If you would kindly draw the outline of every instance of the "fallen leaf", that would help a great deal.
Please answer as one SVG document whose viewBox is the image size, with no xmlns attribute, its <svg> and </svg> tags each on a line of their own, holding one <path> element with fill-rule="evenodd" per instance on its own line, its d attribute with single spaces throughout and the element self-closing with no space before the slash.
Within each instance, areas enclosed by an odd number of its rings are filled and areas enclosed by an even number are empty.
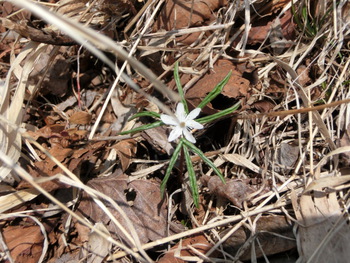
<svg viewBox="0 0 350 263">
<path fill-rule="evenodd" d="M 279 11 L 288 4 L 290 3 L 290 0 L 274 0 L 267 2 L 264 0 L 259 0 L 255 2 L 254 3 L 254 10 L 258 13 L 260 17 L 269 16 Z"/>
<path fill-rule="evenodd" d="M 105 257 L 107 256 L 110 251 L 112 244 L 107 240 L 94 232 L 90 232 L 89 235 L 88 246 L 88 250 L 89 254 L 88 256 L 87 263 L 99 263 L 103 262 Z M 110 236 L 109 232 L 108 231 L 105 226 L 101 223 L 96 223 L 95 227 L 106 234 Z"/>
<path fill-rule="evenodd" d="M 297 69 L 296 72 L 298 76 L 298 79 L 301 85 L 303 86 L 307 86 L 307 84 L 311 82 L 310 76 L 309 75 L 310 71 L 309 67 L 308 67 L 304 65 L 300 65 Z"/>
<path fill-rule="evenodd" d="M 160 191 L 160 183 L 148 180 L 135 180 L 128 184 L 128 177 L 124 175 L 120 175 L 112 174 L 111 176 L 94 179 L 88 182 L 88 185 L 98 191 L 107 195 L 115 201 L 124 211 L 135 228 L 141 242 L 143 243 L 165 237 L 166 233 L 166 223 L 167 213 L 165 208 L 166 202 L 162 202 Z M 106 226 L 108 230 L 114 238 L 121 239 L 130 244 L 130 242 L 122 232 L 87 194 L 83 192 L 82 200 L 78 207 L 78 211 L 94 223 L 101 222 Z M 104 202 L 118 221 L 127 229 L 126 219 L 124 218 L 110 205 Z"/>
<path fill-rule="evenodd" d="M 226 180 L 225 185 L 218 176 L 213 176 L 207 181 L 207 185 L 211 194 L 217 195 L 226 199 L 232 202 L 236 206 L 241 208 L 244 201 L 248 201 L 248 195 L 256 191 L 255 187 L 250 186 L 249 183 L 239 179 L 232 179 Z"/>
<path fill-rule="evenodd" d="M 293 167 L 294 167 L 295 162 L 298 160 L 299 156 L 299 149 L 298 145 L 295 145 L 286 143 L 282 143 L 280 148 L 278 148 L 277 153 L 277 158 L 278 156 L 277 162 L 281 165 L 287 169 Z"/>
<path fill-rule="evenodd" d="M 259 20 L 258 20 L 253 24 L 248 36 L 248 40 L 247 44 L 254 45 L 259 43 L 263 43 L 272 29 L 275 22 L 277 18 L 272 20 L 270 16 Z M 292 14 L 289 9 L 280 19 L 279 39 L 293 40 L 295 36 L 295 25 L 292 19 Z"/>
<path fill-rule="evenodd" d="M 202 26 L 211 23 L 209 22 L 215 19 L 215 18 L 212 14 L 214 10 L 226 5 L 227 1 L 212 0 L 194 1 L 194 2 L 182 0 L 168 0 L 162 9 L 153 29 L 154 33 L 155 32 L 162 30 L 170 31 L 171 30 Z M 183 35 L 177 38 L 177 42 L 181 42 L 185 44 L 190 44 L 197 40 L 199 35 L 201 32 L 196 33 Z"/>
<path fill-rule="evenodd" d="M 11 256 L 16 263 L 37 263 L 41 255 L 44 238 L 42 234 L 39 226 L 31 226 L 27 227 L 21 226 L 8 226 L 3 229 L 2 233 L 5 242 L 11 254 Z"/>
<path fill-rule="evenodd" d="M 182 240 L 174 246 L 168 251 L 165 254 L 158 262 L 159 263 L 180 263 L 189 262 L 184 259 L 181 259 L 181 257 L 192 257 L 197 255 L 188 247 L 190 246 L 194 248 L 201 253 L 205 254 L 208 251 L 212 248 L 212 243 L 211 245 L 205 236 L 206 235 L 196 235 Z"/>
<path fill-rule="evenodd" d="M 117 152 L 117 154 L 121 162 L 122 170 L 125 171 L 129 166 L 133 157 L 135 157 L 137 150 L 137 144 L 135 140 L 133 139 L 127 139 L 129 140 L 124 140 L 120 141 L 113 146 L 113 148 L 115 148 Z"/>
<path fill-rule="evenodd" d="M 74 113 L 69 117 L 69 122 L 73 124 L 84 125 L 89 124 L 91 122 L 92 116 L 90 113 L 83 111 L 79 111 Z"/>
<path fill-rule="evenodd" d="M 217 84 L 221 82 L 232 69 L 232 75 L 228 82 L 225 86 L 221 94 L 229 99 L 235 99 L 239 97 L 247 97 L 250 86 L 250 81 L 242 77 L 242 74 L 231 61 L 223 59 L 218 61 L 214 66 L 213 70 L 204 75 L 192 88 L 190 88 L 186 94 L 186 98 L 194 107 L 200 103 L 204 98 L 207 94 L 213 90 Z M 217 112 L 212 105 L 214 103 L 209 103 L 208 106 L 203 109 L 204 113 L 211 114 Z"/>
<path fill-rule="evenodd" d="M 260 112 L 261 113 L 266 113 L 271 112 L 271 110 L 276 106 L 271 101 L 267 100 L 259 100 L 261 101 L 254 102 L 252 106 L 252 108 L 254 108 Z"/>
</svg>

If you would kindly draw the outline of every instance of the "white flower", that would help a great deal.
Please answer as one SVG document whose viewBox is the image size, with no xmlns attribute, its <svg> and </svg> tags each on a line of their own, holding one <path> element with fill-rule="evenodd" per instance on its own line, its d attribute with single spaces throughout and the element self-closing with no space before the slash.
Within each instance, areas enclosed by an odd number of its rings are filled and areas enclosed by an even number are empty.
<svg viewBox="0 0 350 263">
<path fill-rule="evenodd" d="M 190 131 L 190 130 L 195 129 L 201 129 L 205 126 L 193 120 L 199 115 L 201 108 L 196 108 L 187 115 L 185 111 L 183 103 L 178 103 L 175 114 L 175 117 L 164 114 L 161 114 L 160 119 L 161 117 L 162 122 L 168 125 L 172 125 L 172 130 L 169 135 L 168 140 L 170 142 L 175 140 L 183 134 L 187 140 L 193 143 L 197 142 Z"/>
</svg>

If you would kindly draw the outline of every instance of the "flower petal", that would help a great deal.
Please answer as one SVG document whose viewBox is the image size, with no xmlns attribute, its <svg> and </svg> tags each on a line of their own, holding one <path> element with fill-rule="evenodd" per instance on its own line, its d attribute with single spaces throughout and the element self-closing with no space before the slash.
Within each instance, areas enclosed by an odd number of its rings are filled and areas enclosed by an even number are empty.
<svg viewBox="0 0 350 263">
<path fill-rule="evenodd" d="M 194 120 L 200 113 L 201 109 L 200 108 L 196 108 L 193 110 L 187 115 L 186 120 Z"/>
<path fill-rule="evenodd" d="M 192 143 L 196 143 L 196 140 L 192 134 L 192 133 L 187 130 L 188 129 L 183 129 L 183 132 L 186 139 Z"/>
<path fill-rule="evenodd" d="M 179 123 L 184 122 L 186 119 L 186 113 L 184 107 L 184 106 L 181 102 L 177 104 L 176 112 L 175 114 L 178 119 Z"/>
<path fill-rule="evenodd" d="M 193 120 L 190 120 L 186 122 L 186 126 L 192 129 L 203 129 L 204 127 L 203 125 Z"/>
<path fill-rule="evenodd" d="M 165 114 L 161 114 L 160 117 L 161 121 L 166 124 L 168 125 L 172 125 L 175 126 L 179 125 L 179 123 L 177 119 L 171 116 Z"/>
<path fill-rule="evenodd" d="M 171 142 L 175 140 L 180 136 L 182 135 L 182 131 L 183 129 L 179 127 L 181 126 L 175 126 L 171 132 L 170 133 L 168 139 L 169 142 Z"/>
</svg>

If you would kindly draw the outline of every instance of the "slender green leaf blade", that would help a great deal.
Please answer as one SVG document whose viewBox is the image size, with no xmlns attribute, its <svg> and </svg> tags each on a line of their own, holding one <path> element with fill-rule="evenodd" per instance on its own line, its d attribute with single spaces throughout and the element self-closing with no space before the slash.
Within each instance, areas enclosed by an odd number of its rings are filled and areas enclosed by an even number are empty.
<svg viewBox="0 0 350 263">
<path fill-rule="evenodd" d="M 199 194 L 197 182 L 195 173 L 191 159 L 187 146 L 184 144 L 183 146 L 184 154 L 186 162 L 187 169 L 189 178 L 190 186 L 192 193 L 193 198 L 195 206 L 198 208 L 199 206 Z"/>
<path fill-rule="evenodd" d="M 216 86 L 203 100 L 197 107 L 202 109 L 204 107 L 217 96 L 221 93 L 225 85 L 226 85 L 230 78 L 232 74 L 232 71 L 230 71 L 222 81 L 218 84 Z"/>
<path fill-rule="evenodd" d="M 161 121 L 156 121 L 156 122 L 149 124 L 147 124 L 143 125 L 131 130 L 120 132 L 122 133 L 118 133 L 121 135 L 125 135 L 133 133 L 135 133 L 149 129 L 155 128 L 161 126 L 165 124 Z"/>
<path fill-rule="evenodd" d="M 214 114 L 197 119 L 195 120 L 198 122 L 202 124 L 204 124 L 210 122 L 211 122 L 217 119 L 225 116 L 226 115 L 230 114 L 239 108 L 241 102 L 237 102 L 236 104 L 231 107 L 221 111 Z"/>
<path fill-rule="evenodd" d="M 166 171 L 166 173 L 164 179 L 163 178 L 160 188 L 162 197 L 163 195 L 165 190 L 166 184 L 170 176 L 172 170 L 177 160 L 182 147 L 183 147 L 183 143 L 181 139 L 179 143 L 177 146 L 174 151 L 172 156 L 169 162 L 169 165 Z"/>
<path fill-rule="evenodd" d="M 219 170 L 214 164 L 214 163 L 209 160 L 199 148 L 198 148 L 193 144 L 185 139 L 183 139 L 184 143 L 184 145 L 191 149 L 194 153 L 195 153 L 210 167 L 214 170 L 214 171 L 219 177 L 224 184 L 225 182 L 225 180 L 223 176 Z"/>
<path fill-rule="evenodd" d="M 137 113 L 128 119 L 129 121 L 140 117 L 149 117 L 158 118 L 158 119 L 160 118 L 160 114 L 155 112 L 149 111 L 144 111 Z"/>
<path fill-rule="evenodd" d="M 175 81 L 182 104 L 183 103 L 186 114 L 190 113 L 189 112 L 187 102 L 186 102 L 184 93 L 183 88 L 181 84 L 179 73 L 179 67 L 178 62 L 176 62 L 174 68 L 174 77 Z"/>
</svg>

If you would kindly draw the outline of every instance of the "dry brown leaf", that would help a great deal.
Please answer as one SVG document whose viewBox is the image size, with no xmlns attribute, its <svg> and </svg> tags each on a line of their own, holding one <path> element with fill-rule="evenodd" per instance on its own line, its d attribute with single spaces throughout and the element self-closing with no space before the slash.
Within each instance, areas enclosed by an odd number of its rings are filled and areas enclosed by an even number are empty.
<svg viewBox="0 0 350 263">
<path fill-rule="evenodd" d="M 281 165 L 286 168 L 291 168 L 299 158 L 299 147 L 296 145 L 286 143 L 282 143 L 280 148 L 278 148 L 277 153 L 277 158 L 278 156 L 277 162 Z"/>
<path fill-rule="evenodd" d="M 232 75 L 228 82 L 225 86 L 221 94 L 229 98 L 234 99 L 240 97 L 247 97 L 250 86 L 250 81 L 242 77 L 242 74 L 231 61 L 223 59 L 217 62 L 214 66 L 213 70 L 204 75 L 192 88 L 190 88 L 186 94 L 186 98 L 194 107 L 200 103 L 206 95 L 214 89 L 216 85 L 222 81 L 232 69 Z M 217 111 L 212 109 L 215 108 L 209 104 L 203 110 L 206 114 L 211 114 Z"/>
<path fill-rule="evenodd" d="M 47 177 L 49 180 L 49 177 L 63 172 L 61 168 L 57 167 L 49 167 L 53 165 L 53 162 L 49 160 L 49 162 L 45 161 L 37 162 L 36 161 L 35 166 L 28 166 L 28 171 L 32 176 L 34 178 L 43 178 Z M 46 190 L 48 192 L 61 188 L 66 188 L 67 186 L 66 185 L 61 183 L 56 180 L 50 180 L 39 184 L 43 187 L 42 188 Z M 21 181 L 17 187 L 18 190 L 22 189 L 31 188 L 32 188 L 32 185 L 26 181 Z"/>
<path fill-rule="evenodd" d="M 137 142 L 133 139 L 129 139 L 127 140 L 123 140 L 115 144 L 114 146 L 115 150 L 116 148 L 117 154 L 121 162 L 122 170 L 125 171 L 129 166 L 131 162 L 131 159 L 135 157 L 137 150 Z"/>
<path fill-rule="evenodd" d="M 170 31 L 176 29 L 181 29 L 189 27 L 202 26 L 209 23 L 215 18 L 212 14 L 214 10 L 226 5 L 227 1 L 210 0 L 198 1 L 193 1 L 195 2 L 181 0 L 177 1 L 173 0 L 168 0 L 162 10 L 153 30 L 155 32 L 162 30 Z M 200 33 L 194 33 L 192 34 L 184 35 L 177 38 L 177 41 L 182 43 L 189 44 L 193 43 L 198 37 Z"/>
<path fill-rule="evenodd" d="M 69 122 L 74 124 L 83 125 L 89 124 L 91 122 L 92 116 L 90 113 L 83 111 L 79 111 L 72 114 L 69 119 Z"/>
<path fill-rule="evenodd" d="M 16 6 L 9 2 L 5 1 L 0 3 L 0 11 L 1 17 L 6 17 L 10 15 L 13 20 L 13 21 L 28 20 L 30 19 L 31 15 L 31 13 L 30 12 L 26 10 L 21 10 L 23 11 L 19 12 L 16 11 L 20 10 L 20 8 Z M 17 12 L 18 13 L 14 14 L 16 12 Z"/>
<path fill-rule="evenodd" d="M 124 175 L 118 175 L 114 174 L 107 177 L 94 179 L 88 182 L 89 186 L 111 197 L 124 211 L 135 228 L 141 242 L 143 243 L 160 238 L 165 237 L 166 231 L 166 223 L 167 213 L 165 208 L 166 204 L 162 200 L 160 193 L 160 183 L 148 180 L 135 180 L 128 184 L 128 177 Z M 124 235 L 94 201 L 84 192 L 80 205 L 79 203 L 78 210 L 81 214 L 90 219 L 93 223 L 102 222 L 114 238 L 122 239 L 126 242 L 130 243 Z M 117 211 L 107 204 L 115 218 L 127 229 L 127 225 L 125 220 Z"/>
<path fill-rule="evenodd" d="M 101 149 L 105 149 L 106 142 L 102 141 L 91 144 L 89 144 L 84 148 L 76 150 L 69 148 L 63 148 L 59 141 L 57 144 L 52 142 L 53 139 L 59 139 L 57 138 L 50 139 L 52 147 L 49 151 L 53 157 L 54 157 L 63 164 L 71 171 L 77 175 L 79 175 L 81 169 L 81 165 L 84 161 L 88 161 L 92 163 L 96 163 L 97 159 L 100 158 L 100 153 Z M 47 157 L 44 160 L 35 162 L 33 166 L 29 165 L 27 167 L 28 172 L 35 178 L 43 178 L 53 176 L 59 173 L 64 173 L 62 169 L 52 160 Z M 41 187 L 43 187 L 46 191 L 50 192 L 59 188 L 64 188 L 68 187 L 67 185 L 60 183 L 56 180 L 52 180 L 41 183 Z M 25 181 L 21 181 L 18 186 L 17 189 L 29 188 L 33 186 Z"/>
<path fill-rule="evenodd" d="M 26 134 L 35 140 L 36 140 L 41 137 L 45 138 L 49 138 L 52 136 L 60 136 L 60 132 L 61 132 L 64 130 L 65 126 L 64 124 L 54 124 L 50 125 L 47 125 L 43 127 L 36 131 L 27 131 Z"/>
<path fill-rule="evenodd" d="M 266 19 L 260 19 L 256 21 L 258 22 L 253 23 L 252 27 L 249 33 L 248 40 L 247 44 L 253 45 L 258 43 L 262 43 L 265 40 L 269 33 L 275 21 L 275 19 L 273 20 L 272 21 L 270 17 L 267 17 L 267 22 Z M 280 19 L 281 32 L 281 37 L 285 38 L 286 40 L 290 40 L 294 39 L 295 31 L 295 25 L 293 22 L 292 18 L 292 14 L 290 10 L 288 10 Z"/>
<path fill-rule="evenodd" d="M 298 76 L 298 79 L 299 81 L 302 86 L 306 86 L 307 84 L 311 82 L 310 76 L 309 75 L 310 71 L 309 67 L 308 67 L 304 65 L 300 65 L 297 69 L 296 72 Z"/>
<path fill-rule="evenodd" d="M 234 179 L 226 180 L 225 185 L 218 176 L 214 176 L 210 177 L 207 183 L 210 193 L 224 198 L 232 202 L 236 206 L 241 208 L 244 201 L 248 201 L 247 199 L 250 194 L 257 190 L 248 183 L 242 180 Z"/>
<path fill-rule="evenodd" d="M 268 100 L 262 100 L 255 102 L 252 104 L 252 108 L 253 108 L 257 110 L 261 113 L 265 113 L 269 112 L 274 108 L 275 104 Z"/>
<path fill-rule="evenodd" d="M 208 251 L 209 251 L 212 246 L 204 235 L 198 235 L 190 237 L 183 239 L 183 240 L 170 249 L 170 251 L 166 252 L 164 256 L 157 262 L 160 263 L 180 263 L 189 262 L 182 259 L 180 258 L 183 257 L 196 256 L 196 254 L 187 246 L 190 246 L 194 248 L 200 252 L 200 253 L 204 254 Z"/>
<path fill-rule="evenodd" d="M 39 226 L 31 226 L 27 227 L 21 226 L 9 226 L 4 228 L 2 232 L 4 240 L 10 251 L 12 257 L 16 263 L 37 263 L 41 255 L 42 251 L 42 247 L 44 239 Z"/>
</svg>

